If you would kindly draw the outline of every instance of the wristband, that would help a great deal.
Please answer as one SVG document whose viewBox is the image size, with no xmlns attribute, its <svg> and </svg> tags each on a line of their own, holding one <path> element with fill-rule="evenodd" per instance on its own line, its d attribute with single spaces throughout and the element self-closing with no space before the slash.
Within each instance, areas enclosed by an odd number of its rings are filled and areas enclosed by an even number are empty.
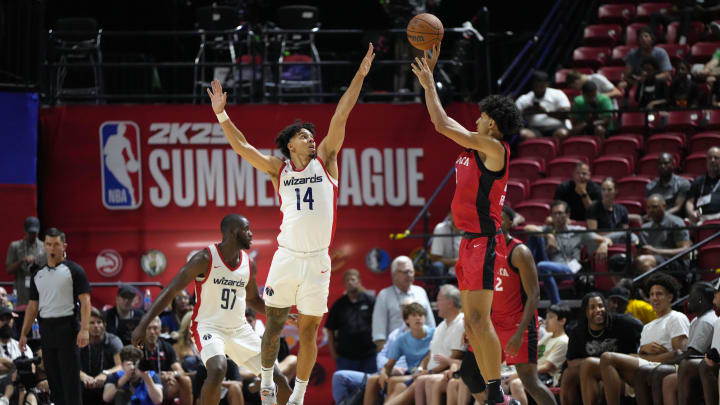
<svg viewBox="0 0 720 405">
<path fill-rule="evenodd" d="M 224 110 L 221 113 L 217 114 L 216 115 L 218 120 L 221 124 L 226 121 L 229 120 L 229 117 Z"/>
</svg>

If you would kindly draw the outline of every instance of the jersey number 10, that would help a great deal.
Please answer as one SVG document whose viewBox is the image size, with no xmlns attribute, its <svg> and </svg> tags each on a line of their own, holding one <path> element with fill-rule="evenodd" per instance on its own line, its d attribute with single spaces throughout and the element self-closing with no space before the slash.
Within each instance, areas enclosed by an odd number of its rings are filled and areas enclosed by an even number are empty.
<svg viewBox="0 0 720 405">
<path fill-rule="evenodd" d="M 313 205 L 314 201 L 311 187 L 308 187 L 301 202 L 305 202 L 309 204 L 309 209 L 313 211 Z M 296 198 L 296 207 L 298 211 L 301 210 L 301 205 L 300 188 L 295 188 L 297 200 Z"/>
</svg>

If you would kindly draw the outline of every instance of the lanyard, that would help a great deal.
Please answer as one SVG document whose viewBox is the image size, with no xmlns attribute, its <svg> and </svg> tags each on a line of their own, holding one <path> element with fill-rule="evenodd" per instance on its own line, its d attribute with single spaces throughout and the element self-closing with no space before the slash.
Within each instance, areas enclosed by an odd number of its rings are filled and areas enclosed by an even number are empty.
<svg viewBox="0 0 720 405">
<path fill-rule="evenodd" d="M 703 196 L 707 194 L 715 193 L 720 185 L 720 177 L 719 177 L 717 178 L 716 178 L 714 187 L 709 191 L 711 192 L 704 193 L 706 192 L 701 192 L 701 196 L 702 194 Z M 702 190 L 700 191 L 704 191 L 705 189 L 706 184 L 708 184 L 708 179 L 710 179 L 706 176 L 703 183 Z"/>
</svg>

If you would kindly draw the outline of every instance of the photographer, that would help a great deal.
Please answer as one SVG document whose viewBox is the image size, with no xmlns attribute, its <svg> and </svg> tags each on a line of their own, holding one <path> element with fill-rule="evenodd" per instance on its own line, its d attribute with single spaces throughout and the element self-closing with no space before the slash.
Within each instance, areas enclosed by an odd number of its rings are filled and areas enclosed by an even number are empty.
<svg viewBox="0 0 720 405">
<path fill-rule="evenodd" d="M 22 356 L 28 357 L 28 361 L 33 358 L 33 353 L 29 347 L 22 351 L 20 350 L 18 341 L 12 338 L 14 318 L 15 315 L 10 308 L 4 307 L 0 307 L 0 395 L 0 404 L 5 405 L 17 399 L 17 393 L 21 390 L 16 390 L 13 383 L 18 381 L 14 361 Z"/>
<path fill-rule="evenodd" d="M 141 360 L 143 356 L 141 350 L 131 345 L 126 345 L 120 352 L 120 357 L 122 364 L 122 369 L 109 375 L 105 383 L 103 394 L 103 401 L 120 405 L 128 404 L 139 405 L 160 405 L 163 401 L 162 385 L 159 377 L 154 370 L 150 370 L 142 371 L 140 365 Z"/>
</svg>

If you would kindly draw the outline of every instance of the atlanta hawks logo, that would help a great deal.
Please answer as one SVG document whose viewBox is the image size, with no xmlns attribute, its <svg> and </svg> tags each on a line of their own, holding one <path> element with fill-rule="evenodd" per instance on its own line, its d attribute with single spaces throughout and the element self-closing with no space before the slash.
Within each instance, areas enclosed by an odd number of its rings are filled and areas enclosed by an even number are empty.
<svg viewBox="0 0 720 405">
<path fill-rule="evenodd" d="M 270 287 L 266 287 L 265 290 L 265 294 L 269 296 L 273 296 L 274 292 L 274 290 Z"/>
</svg>

